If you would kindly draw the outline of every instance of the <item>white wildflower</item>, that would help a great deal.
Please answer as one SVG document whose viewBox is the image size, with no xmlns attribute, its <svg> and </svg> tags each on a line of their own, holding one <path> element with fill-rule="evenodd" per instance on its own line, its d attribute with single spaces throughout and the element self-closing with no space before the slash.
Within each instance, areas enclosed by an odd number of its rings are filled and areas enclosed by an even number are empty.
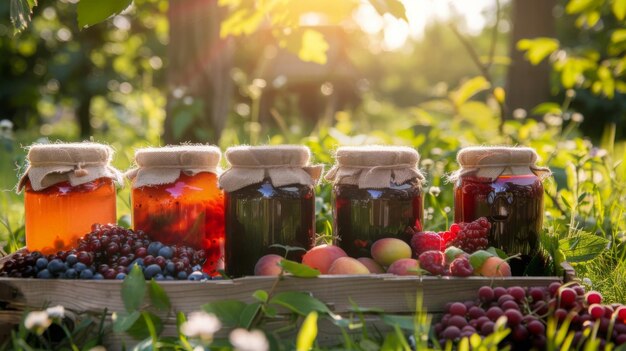
<svg viewBox="0 0 626 351">
<path fill-rule="evenodd" d="M 429 189 L 429 193 L 434 196 L 436 197 L 441 193 L 441 189 L 439 187 L 435 186 L 431 186 Z"/>
<path fill-rule="evenodd" d="M 46 309 L 46 312 L 50 318 L 57 318 L 61 319 L 64 318 L 64 313 L 65 311 L 63 306 L 59 305 L 52 307 Z"/>
<path fill-rule="evenodd" d="M 181 325 L 181 332 L 187 336 L 192 338 L 196 337 L 201 339 L 204 341 L 209 341 L 213 339 L 213 334 L 221 328 L 221 324 L 219 320 L 215 315 L 204 312 L 192 312 L 189 316 L 187 321 Z"/>
<path fill-rule="evenodd" d="M 28 313 L 24 321 L 24 326 L 29 330 L 36 331 L 37 333 L 41 333 L 51 325 L 52 321 L 49 317 L 47 311 L 35 311 Z"/>
<path fill-rule="evenodd" d="M 591 279 L 587 278 L 583 278 L 582 280 L 583 284 L 591 287 L 592 286 L 593 286 Z"/>
<path fill-rule="evenodd" d="M 259 330 L 255 330 L 249 331 L 243 328 L 239 328 L 234 330 L 230 334 L 229 339 L 235 350 L 240 351 L 265 351 L 269 350 L 269 343 L 263 332 Z"/>
</svg>

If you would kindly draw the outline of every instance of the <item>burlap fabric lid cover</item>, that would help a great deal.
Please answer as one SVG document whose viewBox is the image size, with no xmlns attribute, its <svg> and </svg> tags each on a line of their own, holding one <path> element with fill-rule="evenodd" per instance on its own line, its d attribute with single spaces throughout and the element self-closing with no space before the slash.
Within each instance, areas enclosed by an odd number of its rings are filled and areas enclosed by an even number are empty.
<svg viewBox="0 0 626 351">
<path fill-rule="evenodd" d="M 460 150 L 457 155 L 457 160 L 461 168 L 450 176 L 453 181 L 464 175 L 471 175 L 481 178 L 485 178 L 493 181 L 501 175 L 505 174 L 510 175 L 523 175 L 534 174 L 542 179 L 551 175 L 549 168 L 536 166 L 538 156 L 534 149 L 526 147 L 467 147 Z"/>
<path fill-rule="evenodd" d="M 278 146 L 243 146 L 231 147 L 224 154 L 231 167 L 220 176 L 219 183 L 221 188 L 229 192 L 235 191 L 250 185 L 262 182 L 265 178 L 269 178 L 273 186 L 278 187 L 294 184 L 313 185 L 317 183 L 323 170 L 323 165 L 310 165 L 310 151 L 306 146 L 292 145 L 282 145 Z"/>
<path fill-rule="evenodd" d="M 333 181 L 337 184 L 357 185 L 361 189 L 369 188 L 380 189 L 389 187 L 391 183 L 399 185 L 413 179 L 417 180 L 421 184 L 425 178 L 418 168 L 420 157 L 418 152 L 411 147 L 375 146 L 347 147 L 340 147 L 336 153 L 336 164 L 325 176 L 326 180 Z"/>
<path fill-rule="evenodd" d="M 132 187 L 137 188 L 145 186 L 153 186 L 173 183 L 180 177 L 181 173 L 192 176 L 204 172 L 213 173 L 217 175 L 219 172 L 218 166 L 221 156 L 220 149 L 214 146 L 202 145 L 183 145 L 181 146 L 175 146 L 148 148 L 138 149 L 135 153 L 135 162 L 137 167 L 128 171 L 125 175 L 133 181 Z"/>
<path fill-rule="evenodd" d="M 68 181 L 73 186 L 84 184 L 100 178 L 109 178 L 118 182 L 122 181 L 122 173 L 110 165 L 114 151 L 109 146 L 95 143 L 60 143 L 58 144 L 38 144 L 30 146 L 28 154 L 28 167 L 22 176 L 18 185 L 18 191 L 22 190 L 28 179 L 34 191 L 39 191 L 58 183 Z"/>
</svg>

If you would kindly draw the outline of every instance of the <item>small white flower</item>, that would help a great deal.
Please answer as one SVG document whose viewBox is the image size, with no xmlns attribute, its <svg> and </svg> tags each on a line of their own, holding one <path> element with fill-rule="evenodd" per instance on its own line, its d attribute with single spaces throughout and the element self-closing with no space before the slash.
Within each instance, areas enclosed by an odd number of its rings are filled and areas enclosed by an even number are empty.
<svg viewBox="0 0 626 351">
<path fill-rule="evenodd" d="M 59 305 L 52 307 L 46 309 L 46 312 L 50 318 L 57 318 L 61 319 L 64 318 L 64 313 L 65 311 L 63 306 Z"/>
<path fill-rule="evenodd" d="M 47 311 L 35 311 L 28 313 L 24 321 L 24 326 L 29 330 L 33 330 L 39 333 L 43 332 L 46 329 L 51 325 L 52 321 L 49 317 Z"/>
<path fill-rule="evenodd" d="M 264 333 L 259 330 L 255 330 L 249 331 L 243 328 L 239 328 L 234 330 L 230 334 L 229 339 L 235 350 L 240 351 L 265 351 L 269 350 L 269 343 Z"/>
<path fill-rule="evenodd" d="M 431 186 L 429 189 L 429 193 L 434 196 L 436 197 L 441 193 L 441 189 L 439 187 L 435 186 Z"/>
<path fill-rule="evenodd" d="M 583 285 L 584 284 L 591 287 L 592 286 L 593 286 L 591 279 L 587 278 L 583 278 L 582 283 L 583 281 Z"/>
<path fill-rule="evenodd" d="M 572 121 L 573 121 L 577 123 L 582 123 L 584 119 L 584 116 L 582 114 L 578 113 L 573 113 L 571 117 Z"/>
<path fill-rule="evenodd" d="M 215 315 L 204 312 L 192 312 L 189 316 L 187 321 L 181 325 L 181 332 L 185 335 L 192 338 L 196 337 L 201 339 L 204 341 L 209 341 L 213 339 L 213 334 L 221 328 L 221 324 L 219 320 Z"/>
</svg>

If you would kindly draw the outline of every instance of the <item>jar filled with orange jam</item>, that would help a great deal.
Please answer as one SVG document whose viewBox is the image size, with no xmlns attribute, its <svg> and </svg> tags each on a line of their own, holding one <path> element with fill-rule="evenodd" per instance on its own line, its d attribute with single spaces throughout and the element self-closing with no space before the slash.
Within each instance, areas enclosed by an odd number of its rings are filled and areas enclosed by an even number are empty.
<svg viewBox="0 0 626 351">
<path fill-rule="evenodd" d="M 223 266 L 224 234 L 224 201 L 222 192 L 218 186 L 217 172 L 221 154 L 217 147 L 209 146 L 180 146 L 176 147 L 150 148 L 141 149 L 136 152 L 135 158 L 138 168 L 127 173 L 133 184 L 132 196 L 133 224 L 135 230 L 142 230 L 153 240 L 159 241 L 167 245 L 183 245 L 205 250 L 206 259 L 203 270 L 215 276 Z"/>
<path fill-rule="evenodd" d="M 109 165 L 114 151 L 108 146 L 92 143 L 34 145 L 30 148 L 28 156 L 28 169 L 22 177 L 18 189 L 24 189 L 25 197 L 25 225 L 27 250 L 40 251 L 46 255 L 61 250 L 67 250 L 76 245 L 78 239 L 90 231 L 93 224 L 98 223 L 104 224 L 116 222 L 116 196 L 115 181 L 120 181 L 120 172 Z"/>
</svg>

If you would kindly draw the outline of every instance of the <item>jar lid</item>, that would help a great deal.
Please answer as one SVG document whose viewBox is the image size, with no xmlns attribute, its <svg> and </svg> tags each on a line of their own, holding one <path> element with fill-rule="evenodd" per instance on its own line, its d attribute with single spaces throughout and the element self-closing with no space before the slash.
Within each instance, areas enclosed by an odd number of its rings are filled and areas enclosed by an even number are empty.
<svg viewBox="0 0 626 351">
<path fill-rule="evenodd" d="M 457 160 L 461 168 L 451 176 L 455 178 L 468 174 L 472 174 L 478 177 L 493 180 L 503 174 L 520 175 L 534 174 L 543 179 L 544 178 L 551 175 L 549 168 L 536 166 L 536 163 L 539 157 L 534 149 L 527 147 L 504 147 L 500 146 L 490 147 L 483 146 L 479 147 L 467 147 L 460 150 L 457 155 Z"/>
<path fill-rule="evenodd" d="M 221 175 L 219 181 L 220 187 L 226 191 L 231 192 L 253 184 L 261 183 L 265 178 L 269 178 L 273 185 L 277 187 L 293 184 L 310 185 L 316 184 L 320 177 L 323 170 L 323 165 L 310 165 L 311 154 L 307 147 L 299 145 L 278 145 L 276 146 L 244 146 L 230 147 L 224 154 L 231 167 Z"/>
<path fill-rule="evenodd" d="M 72 186 L 84 184 L 103 177 L 113 179 L 118 182 L 122 181 L 121 173 L 110 165 L 114 151 L 111 147 L 101 144 L 84 142 L 86 143 L 33 144 L 30 148 L 27 156 L 28 168 L 22 176 L 18 185 L 18 192 L 23 188 L 28 178 L 34 191 L 39 191 L 60 182 L 69 181 Z"/>
<path fill-rule="evenodd" d="M 188 175 L 194 175 L 204 172 L 218 174 L 219 170 L 218 165 L 221 158 L 221 153 L 219 148 L 215 146 L 205 145 L 181 145 L 179 146 L 155 147 L 144 148 L 136 150 L 135 155 L 135 162 L 137 167 L 126 172 L 126 176 L 133 181 L 133 188 L 158 185 L 169 184 L 175 182 L 180 176 L 181 172 Z"/>
<path fill-rule="evenodd" d="M 414 148 L 399 146 L 386 146 L 374 145 L 372 146 L 350 146 L 340 147 L 336 152 L 336 164 L 326 175 L 325 179 L 340 184 L 357 185 L 361 188 L 387 188 L 392 183 L 401 184 L 413 179 L 421 183 L 425 179 L 418 167 L 420 158 L 419 154 Z"/>
</svg>

